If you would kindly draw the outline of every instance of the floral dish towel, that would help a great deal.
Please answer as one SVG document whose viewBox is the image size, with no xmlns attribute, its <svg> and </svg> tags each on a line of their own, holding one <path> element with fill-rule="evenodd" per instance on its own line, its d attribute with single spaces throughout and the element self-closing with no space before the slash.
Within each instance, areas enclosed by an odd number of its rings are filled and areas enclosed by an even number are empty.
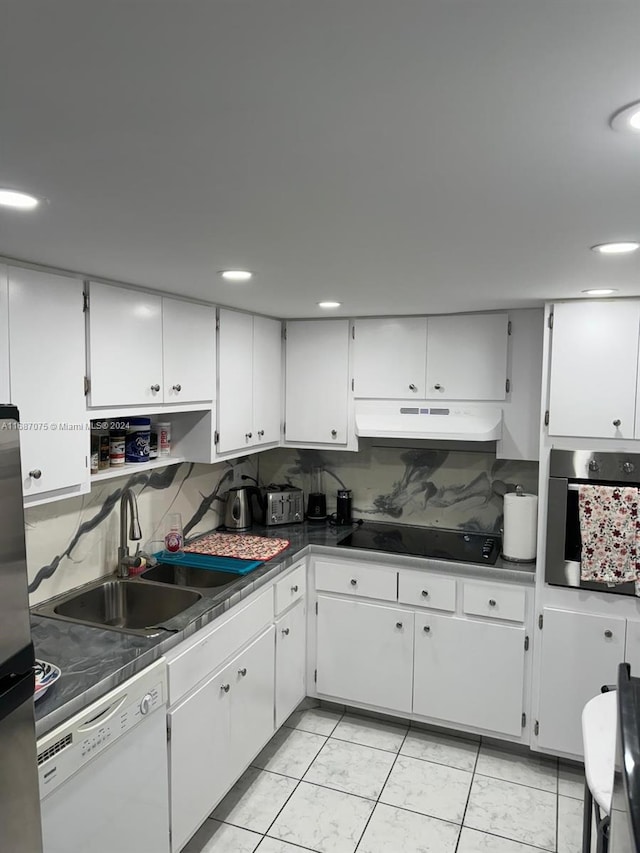
<svg viewBox="0 0 640 853">
<path fill-rule="evenodd" d="M 640 576 L 639 549 L 639 530 L 638 508 L 640 493 L 637 488 L 593 485 L 579 485 L 579 522 L 582 541 L 581 576 L 582 581 L 599 582 L 614 585 L 638 580 Z"/>
</svg>

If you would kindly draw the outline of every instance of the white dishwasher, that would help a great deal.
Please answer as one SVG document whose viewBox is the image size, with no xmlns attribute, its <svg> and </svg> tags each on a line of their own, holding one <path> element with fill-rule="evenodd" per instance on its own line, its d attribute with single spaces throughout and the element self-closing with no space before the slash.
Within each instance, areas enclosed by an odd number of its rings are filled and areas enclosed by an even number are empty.
<svg viewBox="0 0 640 853">
<path fill-rule="evenodd" d="M 161 659 L 102 698 L 37 742 L 44 853 L 151 853 L 169 853 L 168 775 L 166 721 L 166 663 Z"/>
</svg>

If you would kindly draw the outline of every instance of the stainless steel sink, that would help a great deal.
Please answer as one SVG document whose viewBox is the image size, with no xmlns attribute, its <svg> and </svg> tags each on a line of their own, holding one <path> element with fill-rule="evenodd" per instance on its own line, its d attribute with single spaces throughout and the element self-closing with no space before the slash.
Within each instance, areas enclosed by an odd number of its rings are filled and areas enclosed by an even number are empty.
<svg viewBox="0 0 640 853">
<path fill-rule="evenodd" d="M 144 571 L 140 576 L 145 580 L 181 587 L 191 587 L 207 589 L 216 588 L 225 588 L 241 580 L 241 576 L 231 573 L 186 566 L 161 563 Z"/>
<path fill-rule="evenodd" d="M 107 579 L 89 585 L 34 608 L 35 613 L 76 623 L 144 636 L 157 635 L 167 623 L 202 598 L 201 594 L 194 590 L 144 582 L 134 579 Z"/>
</svg>

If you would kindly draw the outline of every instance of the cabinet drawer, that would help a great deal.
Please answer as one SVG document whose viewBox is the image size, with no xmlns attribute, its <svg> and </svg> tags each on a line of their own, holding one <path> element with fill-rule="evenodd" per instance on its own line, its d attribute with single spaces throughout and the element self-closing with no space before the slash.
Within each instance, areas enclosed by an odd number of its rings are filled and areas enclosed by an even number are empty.
<svg viewBox="0 0 640 853">
<path fill-rule="evenodd" d="M 484 584 L 465 582 L 463 586 L 463 610 L 464 614 L 483 616 L 509 621 L 524 622 L 525 616 L 526 590 L 510 587 L 500 584 Z"/>
<path fill-rule="evenodd" d="M 315 563 L 316 581 L 316 589 L 331 592 L 389 601 L 397 601 L 397 572 L 388 568 L 356 563 L 331 563 L 319 561 Z"/>
<path fill-rule="evenodd" d="M 398 592 L 398 598 L 399 602 L 443 611 L 454 612 L 456 607 L 456 582 L 454 578 L 437 577 L 424 572 L 401 572 L 399 573 Z"/>
<path fill-rule="evenodd" d="M 275 612 L 276 616 L 281 614 L 292 604 L 305 596 L 306 590 L 306 564 L 302 564 L 284 578 L 274 584 L 275 592 Z"/>
<path fill-rule="evenodd" d="M 273 620 L 273 601 L 271 589 L 266 589 L 261 595 L 228 617 L 223 616 L 221 625 L 214 623 L 196 634 L 188 641 L 167 656 L 169 704 L 173 704 L 242 647 L 247 642 L 264 629 Z"/>
</svg>

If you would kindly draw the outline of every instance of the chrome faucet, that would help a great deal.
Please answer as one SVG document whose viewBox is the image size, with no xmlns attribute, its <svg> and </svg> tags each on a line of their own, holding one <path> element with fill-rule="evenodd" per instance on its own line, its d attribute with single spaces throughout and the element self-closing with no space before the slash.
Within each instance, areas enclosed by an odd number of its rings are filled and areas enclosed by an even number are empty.
<svg viewBox="0 0 640 853">
<path fill-rule="evenodd" d="M 120 504 L 120 541 L 118 552 L 117 578 L 129 578 L 129 569 L 133 567 L 138 568 L 141 564 L 141 558 L 137 556 L 130 556 L 128 544 L 129 540 L 137 541 L 143 539 L 138 518 L 138 510 L 136 497 L 131 488 L 125 488 L 122 493 Z M 127 517 L 130 512 L 130 525 L 127 524 Z"/>
</svg>

